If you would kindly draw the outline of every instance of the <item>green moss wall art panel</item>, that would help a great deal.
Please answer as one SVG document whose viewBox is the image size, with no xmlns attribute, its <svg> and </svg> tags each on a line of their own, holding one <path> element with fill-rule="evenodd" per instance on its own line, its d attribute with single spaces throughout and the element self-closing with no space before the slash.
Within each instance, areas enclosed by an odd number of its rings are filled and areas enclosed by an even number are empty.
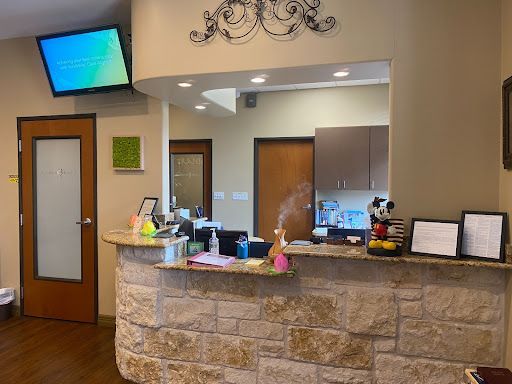
<svg viewBox="0 0 512 384">
<path fill-rule="evenodd" d="M 144 136 L 117 136 L 112 138 L 112 162 L 114 170 L 125 171 L 134 170 L 139 171 L 144 170 Z"/>
</svg>

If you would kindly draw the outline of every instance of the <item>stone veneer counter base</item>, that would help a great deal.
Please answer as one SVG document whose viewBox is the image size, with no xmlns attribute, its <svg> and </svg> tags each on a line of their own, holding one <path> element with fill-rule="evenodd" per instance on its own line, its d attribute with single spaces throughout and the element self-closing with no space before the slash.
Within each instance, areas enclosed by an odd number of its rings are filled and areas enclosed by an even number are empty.
<svg viewBox="0 0 512 384">
<path fill-rule="evenodd" d="M 287 248 L 297 262 L 297 276 L 292 279 L 279 279 L 256 275 L 211 273 L 207 271 L 159 269 L 154 264 L 172 263 L 185 257 L 185 242 L 171 242 L 167 248 L 117 245 L 116 290 L 116 361 L 122 377 L 136 383 L 157 384 L 397 384 L 426 383 L 447 384 L 462 383 L 464 368 L 485 365 L 502 365 L 504 360 L 506 270 L 494 268 L 476 268 L 474 264 L 454 265 L 452 260 L 434 259 L 445 263 L 392 262 L 362 254 L 358 256 L 328 246 L 313 256 L 315 248 L 308 247 L 307 256 L 300 256 L 299 248 Z"/>
</svg>

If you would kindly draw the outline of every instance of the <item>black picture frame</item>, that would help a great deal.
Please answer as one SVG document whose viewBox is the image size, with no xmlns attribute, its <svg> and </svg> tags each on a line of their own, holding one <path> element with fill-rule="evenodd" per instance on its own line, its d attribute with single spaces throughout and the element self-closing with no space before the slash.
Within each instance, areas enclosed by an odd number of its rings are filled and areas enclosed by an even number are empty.
<svg viewBox="0 0 512 384">
<path fill-rule="evenodd" d="M 461 221 L 453 220 L 421 219 L 423 218 L 411 218 L 411 226 L 409 243 L 409 247 L 408 251 L 410 255 L 426 256 L 449 259 L 454 259 L 456 260 L 461 258 L 461 244 L 460 240 L 462 233 L 462 225 Z M 415 229 L 418 222 L 423 222 L 445 224 L 453 224 L 457 225 L 457 236 L 455 240 L 455 244 L 456 248 L 455 256 L 439 254 L 432 253 L 419 251 L 413 251 L 413 246 Z"/>
<path fill-rule="evenodd" d="M 141 216 L 141 213 L 142 209 L 147 201 L 152 201 L 154 202 L 152 208 L 151 213 L 143 213 L 143 215 L 153 215 L 154 211 L 159 200 L 159 198 L 153 197 L 145 197 L 139 209 L 138 216 Z"/>
<path fill-rule="evenodd" d="M 505 169 L 510 170 L 512 169 L 512 141 L 511 143 L 512 135 L 512 106 L 511 104 L 512 100 L 511 96 L 512 92 L 512 77 L 510 77 L 504 81 L 502 88 L 502 111 L 503 115 L 502 119 L 503 127 L 503 164 Z"/>
<path fill-rule="evenodd" d="M 504 263 L 506 260 L 505 249 L 506 251 L 506 240 L 508 224 L 508 216 L 506 212 L 498 212 L 476 211 L 466 211 L 466 210 L 462 212 L 461 220 L 462 224 L 461 247 L 461 258 L 473 259 L 491 262 L 497 262 Z M 500 247 L 499 256 L 498 258 L 481 256 L 472 254 L 468 254 L 464 248 L 465 236 L 468 236 L 465 230 L 467 226 L 466 222 L 468 215 L 472 215 L 493 216 L 502 217 L 499 245 Z"/>
</svg>

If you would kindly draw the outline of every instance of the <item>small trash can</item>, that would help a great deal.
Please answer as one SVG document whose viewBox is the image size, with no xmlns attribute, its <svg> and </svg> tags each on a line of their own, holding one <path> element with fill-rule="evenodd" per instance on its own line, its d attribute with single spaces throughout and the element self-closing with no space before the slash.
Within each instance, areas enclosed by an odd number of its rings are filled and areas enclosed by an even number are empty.
<svg viewBox="0 0 512 384">
<path fill-rule="evenodd" d="M 0 321 L 4 321 L 10 318 L 11 317 L 12 309 L 12 302 L 14 301 L 15 297 L 13 288 L 3 288 L 5 289 L 0 289 Z"/>
</svg>

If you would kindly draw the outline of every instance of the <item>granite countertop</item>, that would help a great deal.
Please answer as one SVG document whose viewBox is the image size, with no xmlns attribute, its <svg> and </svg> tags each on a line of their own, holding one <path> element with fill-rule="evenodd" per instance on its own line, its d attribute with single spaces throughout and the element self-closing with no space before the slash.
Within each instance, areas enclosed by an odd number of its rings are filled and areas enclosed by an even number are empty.
<svg viewBox="0 0 512 384">
<path fill-rule="evenodd" d="M 405 252 L 401 257 L 386 257 L 374 256 L 366 253 L 365 247 L 360 247 L 340 245 L 335 245 L 319 244 L 321 245 L 301 246 L 289 245 L 284 249 L 284 254 L 291 257 L 298 256 L 338 259 L 375 261 L 393 263 L 401 263 L 424 264 L 437 265 L 460 266 L 508 270 L 512 270 L 512 262 L 503 263 L 492 262 L 470 259 L 452 259 L 423 256 L 410 255 Z"/>
<path fill-rule="evenodd" d="M 156 248 L 166 248 L 186 241 L 190 238 L 186 236 L 182 237 L 160 238 L 154 238 L 132 233 L 132 230 L 113 230 L 104 233 L 101 237 L 103 241 L 112 244 L 124 246 Z"/>
<path fill-rule="evenodd" d="M 224 268 L 215 268 L 206 266 L 204 267 L 200 267 L 187 265 L 187 258 L 183 257 L 170 262 L 163 262 L 155 265 L 154 267 L 158 269 L 193 271 L 201 271 L 221 273 L 253 275 L 275 277 L 293 277 L 292 275 L 286 274 L 273 274 L 268 271 L 268 267 L 274 265 L 267 260 L 260 266 L 247 266 L 244 264 L 252 258 L 244 259 L 238 259 L 232 264 Z"/>
</svg>

